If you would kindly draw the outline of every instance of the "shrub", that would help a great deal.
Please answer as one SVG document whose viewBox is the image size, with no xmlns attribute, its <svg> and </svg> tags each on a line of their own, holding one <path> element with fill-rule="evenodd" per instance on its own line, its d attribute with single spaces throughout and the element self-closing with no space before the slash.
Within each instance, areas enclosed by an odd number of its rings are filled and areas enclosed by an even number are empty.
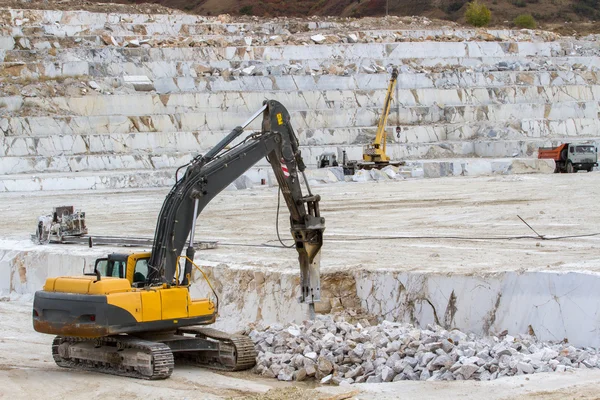
<svg viewBox="0 0 600 400">
<path fill-rule="evenodd" d="M 526 2 L 523 0 L 513 0 L 512 3 L 515 6 L 521 8 L 523 8 L 527 6 Z"/>
<path fill-rule="evenodd" d="M 474 26 L 479 27 L 487 26 L 491 19 L 491 13 L 489 9 L 485 5 L 481 3 L 477 0 L 475 0 L 468 4 L 465 13 L 465 18 L 468 23 Z"/>
<path fill-rule="evenodd" d="M 516 26 L 520 28 L 535 29 L 537 26 L 536 19 L 535 21 L 534 17 L 528 14 L 521 14 L 515 18 L 514 23 Z"/>
<path fill-rule="evenodd" d="M 253 7 L 254 6 L 248 5 L 247 5 L 240 8 L 239 13 L 242 15 L 252 15 Z"/>
</svg>

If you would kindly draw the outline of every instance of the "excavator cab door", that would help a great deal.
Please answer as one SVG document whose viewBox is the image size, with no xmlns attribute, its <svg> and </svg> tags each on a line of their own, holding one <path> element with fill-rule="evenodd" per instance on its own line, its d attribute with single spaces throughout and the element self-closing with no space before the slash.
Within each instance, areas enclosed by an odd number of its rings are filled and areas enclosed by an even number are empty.
<svg viewBox="0 0 600 400">
<path fill-rule="evenodd" d="M 119 255 L 111 255 L 106 258 L 96 259 L 94 271 L 95 273 L 99 272 L 101 277 L 102 276 L 124 278 L 126 278 L 127 256 Z"/>
</svg>

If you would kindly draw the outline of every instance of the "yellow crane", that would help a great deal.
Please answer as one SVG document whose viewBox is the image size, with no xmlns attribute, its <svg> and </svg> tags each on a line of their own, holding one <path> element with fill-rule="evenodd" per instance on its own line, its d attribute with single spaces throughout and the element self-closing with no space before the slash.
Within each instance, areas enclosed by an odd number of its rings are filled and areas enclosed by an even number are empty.
<svg viewBox="0 0 600 400">
<path fill-rule="evenodd" d="M 389 114 L 398 76 L 398 69 L 394 67 L 392 73 L 389 83 L 383 108 L 381 115 L 379 119 L 375 138 L 373 142 L 363 147 L 363 158 L 361 161 L 355 160 L 348 160 L 347 155 L 345 150 L 342 151 L 342 160 L 341 164 L 338 163 L 336 154 L 329 152 L 324 153 L 317 157 L 317 164 L 318 168 L 322 168 L 342 165 L 345 175 L 353 175 L 356 169 L 380 169 L 389 165 L 398 166 L 405 165 L 405 161 L 394 161 L 390 162 L 390 158 L 386 153 L 387 134 L 386 129 Z M 400 126 L 395 129 L 400 132 Z"/>
<path fill-rule="evenodd" d="M 372 144 L 366 146 L 363 150 L 363 161 L 368 162 L 372 162 L 376 164 L 388 164 L 390 160 L 386 153 L 386 142 L 387 136 L 386 129 L 388 117 L 390 110 L 398 75 L 398 70 L 393 68 L 381 116 L 379 120 L 375 139 Z"/>
</svg>

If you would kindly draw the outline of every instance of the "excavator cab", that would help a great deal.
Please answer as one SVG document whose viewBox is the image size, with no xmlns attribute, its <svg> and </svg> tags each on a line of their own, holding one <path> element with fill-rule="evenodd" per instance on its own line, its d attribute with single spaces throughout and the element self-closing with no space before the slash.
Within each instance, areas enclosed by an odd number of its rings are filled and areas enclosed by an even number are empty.
<svg viewBox="0 0 600 400">
<path fill-rule="evenodd" d="M 94 273 L 102 277 L 114 277 L 127 279 L 133 287 L 143 287 L 147 280 L 149 272 L 148 263 L 151 253 L 122 254 L 114 253 L 105 258 L 96 259 Z"/>
</svg>

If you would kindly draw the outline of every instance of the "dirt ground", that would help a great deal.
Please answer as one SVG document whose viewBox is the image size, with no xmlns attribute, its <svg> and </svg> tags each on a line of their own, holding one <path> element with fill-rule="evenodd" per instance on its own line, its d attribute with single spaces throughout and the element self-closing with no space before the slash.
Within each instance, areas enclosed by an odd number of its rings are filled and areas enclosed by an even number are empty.
<svg viewBox="0 0 600 400">
<path fill-rule="evenodd" d="M 322 270 L 381 269 L 458 273 L 482 273 L 513 270 L 577 270 L 600 271 L 599 235 L 542 241 L 520 220 L 519 216 L 541 235 L 553 237 L 600 233 L 600 215 L 592 210 L 600 195 L 600 172 L 572 174 L 544 174 L 428 179 L 378 183 L 340 183 L 313 187 L 313 193 L 322 195 L 321 212 L 327 221 L 322 256 Z M 279 246 L 275 229 L 277 188 L 257 187 L 249 190 L 223 192 L 212 201 L 198 219 L 196 240 L 219 241 L 219 248 L 198 253 L 202 260 L 260 267 L 266 266 L 297 270 L 296 251 Z M 90 235 L 153 236 L 157 216 L 168 188 L 113 192 L 70 192 L 5 193 L 0 195 L 0 210 L 4 221 L 0 226 L 0 237 L 7 239 L 27 239 L 34 231 L 39 215 L 50 213 L 53 206 L 72 205 L 85 211 Z M 280 236 L 290 244 L 288 213 L 283 201 L 279 219 Z"/>
</svg>

